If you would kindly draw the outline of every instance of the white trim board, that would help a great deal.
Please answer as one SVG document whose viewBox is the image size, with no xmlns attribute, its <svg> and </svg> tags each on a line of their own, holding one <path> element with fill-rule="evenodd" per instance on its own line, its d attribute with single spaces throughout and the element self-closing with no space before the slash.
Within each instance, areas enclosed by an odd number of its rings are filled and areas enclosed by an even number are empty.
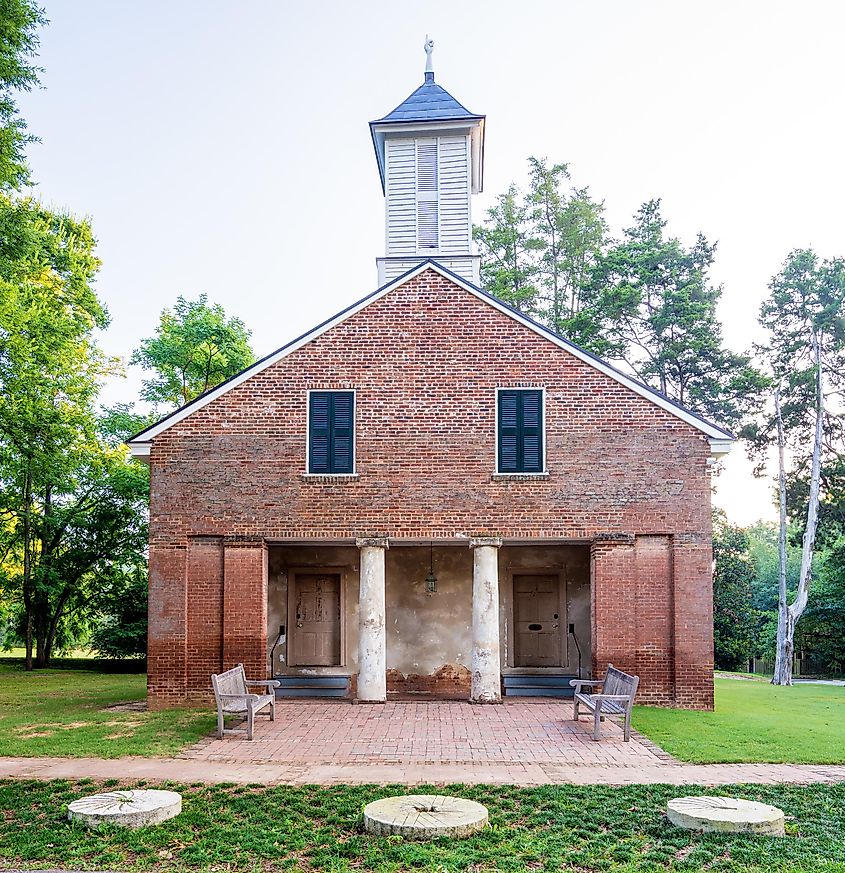
<svg viewBox="0 0 845 873">
<path fill-rule="evenodd" d="M 241 384 L 304 346 L 427 269 L 431 269 L 494 308 L 507 315 L 560 348 L 705 434 L 709 438 L 714 455 L 726 454 L 735 437 L 727 431 L 714 425 L 629 376 L 617 370 L 613 366 L 561 337 L 443 267 L 430 258 L 356 303 L 252 365 L 240 373 L 136 435 L 127 442 L 135 458 L 149 457 L 150 442 L 167 429 Z"/>
</svg>

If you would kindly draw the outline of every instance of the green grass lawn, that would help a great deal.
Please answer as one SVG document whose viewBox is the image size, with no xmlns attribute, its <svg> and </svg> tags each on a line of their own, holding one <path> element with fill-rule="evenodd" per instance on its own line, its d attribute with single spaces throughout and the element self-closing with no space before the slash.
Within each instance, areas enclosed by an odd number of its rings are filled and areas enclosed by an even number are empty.
<svg viewBox="0 0 845 873">
<path fill-rule="evenodd" d="M 662 870 L 807 871 L 845 871 L 845 786 L 733 786 L 731 794 L 777 804 L 788 814 L 786 838 L 694 834 L 671 826 L 663 813 L 666 801 L 684 790 L 668 786 L 560 786 L 537 788 L 458 786 L 414 790 L 453 793 L 474 799 L 488 806 L 492 827 L 465 840 L 440 839 L 429 843 L 408 842 L 396 837 L 374 837 L 362 833 L 362 809 L 367 802 L 391 794 L 410 792 L 403 787 L 209 787 L 168 785 L 183 793 L 183 814 L 159 826 L 133 831 L 112 826 L 94 832 L 66 820 L 66 806 L 71 800 L 103 789 L 103 784 L 58 781 L 49 783 L 0 781 L 0 867 L 40 868 L 60 866 L 71 869 L 268 871 L 273 870 L 365 871 L 438 870 L 658 871 Z"/>
<path fill-rule="evenodd" d="M 78 648 L 66 653 L 63 657 L 69 657 L 75 659 L 95 659 L 98 655 L 90 649 L 86 649 Z M 26 651 L 24 647 L 11 647 L 10 649 L 0 650 L 0 657 L 5 658 L 24 659 Z"/>
<path fill-rule="evenodd" d="M 118 712 L 106 708 L 115 704 L 144 700 L 146 693 L 146 678 L 144 674 L 108 674 L 85 670 L 39 670 L 28 674 L 18 665 L 0 664 L 0 756 L 118 757 L 127 755 L 160 756 L 174 755 L 212 730 L 217 720 L 208 706 L 202 710 L 173 710 L 157 712 Z"/>
<path fill-rule="evenodd" d="M 635 706 L 633 726 L 678 759 L 691 762 L 845 763 L 845 687 L 815 685 L 773 686 L 769 683 L 716 678 L 715 712 L 699 712 Z"/>
</svg>

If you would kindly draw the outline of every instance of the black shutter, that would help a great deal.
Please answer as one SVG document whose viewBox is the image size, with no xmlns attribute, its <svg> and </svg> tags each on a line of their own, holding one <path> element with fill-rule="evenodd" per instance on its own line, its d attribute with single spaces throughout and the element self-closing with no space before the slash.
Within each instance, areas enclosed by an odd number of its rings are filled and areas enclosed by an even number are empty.
<svg viewBox="0 0 845 873">
<path fill-rule="evenodd" d="M 519 468 L 519 406 L 518 391 L 499 391 L 498 427 L 499 463 L 499 473 L 518 472 Z"/>
<path fill-rule="evenodd" d="M 353 472 L 354 456 L 354 396 L 352 392 L 315 392 L 310 393 L 309 426 L 309 472 L 317 474 L 346 473 Z"/>
<path fill-rule="evenodd" d="M 333 473 L 353 473 L 354 411 L 354 395 L 350 392 L 332 392 L 332 423 L 331 464 Z"/>
<path fill-rule="evenodd" d="M 542 445 L 543 429 L 542 391 L 527 390 L 519 392 L 522 406 L 521 412 L 522 434 L 522 473 L 543 472 L 543 449 Z"/>
<path fill-rule="evenodd" d="M 498 442 L 499 452 L 498 473 L 532 473 L 543 472 L 543 413 L 542 390 L 499 390 L 498 395 Z"/>
<path fill-rule="evenodd" d="M 311 392 L 310 397 L 309 424 L 309 473 L 330 473 L 331 411 L 331 394 L 327 392 Z"/>
</svg>

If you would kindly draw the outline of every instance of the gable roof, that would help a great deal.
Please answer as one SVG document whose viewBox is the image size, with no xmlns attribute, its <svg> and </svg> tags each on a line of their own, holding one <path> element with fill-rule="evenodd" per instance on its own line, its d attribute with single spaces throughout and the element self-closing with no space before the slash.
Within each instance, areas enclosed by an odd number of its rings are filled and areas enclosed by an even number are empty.
<svg viewBox="0 0 845 873">
<path fill-rule="evenodd" d="M 135 457 L 148 457 L 151 441 L 162 432 L 321 335 L 427 269 L 432 269 L 485 302 L 519 322 L 587 364 L 699 430 L 709 438 L 713 455 L 727 454 L 735 437 L 731 432 L 715 424 L 656 390 L 617 369 L 607 362 L 535 321 L 518 310 L 457 275 L 432 259 L 427 259 L 401 276 L 382 286 L 330 318 L 271 353 L 219 385 L 196 398 L 130 438 L 127 443 Z"/>
</svg>

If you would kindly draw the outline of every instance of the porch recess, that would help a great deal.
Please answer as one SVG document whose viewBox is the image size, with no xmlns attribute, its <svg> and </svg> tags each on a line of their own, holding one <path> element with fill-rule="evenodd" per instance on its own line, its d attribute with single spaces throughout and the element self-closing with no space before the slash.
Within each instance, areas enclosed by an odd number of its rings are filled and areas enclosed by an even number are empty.
<svg viewBox="0 0 845 873">
<path fill-rule="evenodd" d="M 353 696 L 360 702 L 381 703 L 391 695 L 465 699 L 480 703 L 498 703 L 506 695 L 563 696 L 571 676 L 590 674 L 590 607 L 589 546 L 579 544 L 531 543 L 508 544 L 493 536 L 429 543 L 391 538 L 360 538 L 352 543 L 268 543 L 268 652 L 272 675 L 283 680 L 283 696 Z"/>
</svg>

